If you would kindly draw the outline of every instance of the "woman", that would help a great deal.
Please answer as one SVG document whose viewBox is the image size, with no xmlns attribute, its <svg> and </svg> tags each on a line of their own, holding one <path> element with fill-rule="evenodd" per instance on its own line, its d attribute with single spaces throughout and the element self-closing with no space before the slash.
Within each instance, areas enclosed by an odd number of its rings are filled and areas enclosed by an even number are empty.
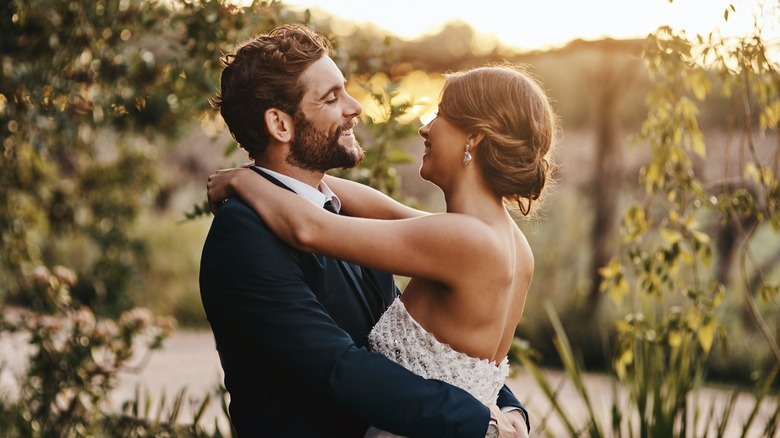
<svg viewBox="0 0 780 438">
<path fill-rule="evenodd" d="M 369 336 L 372 348 L 422 376 L 442 380 L 465 389 L 485 404 L 493 404 L 508 372 L 507 355 L 522 313 L 535 265 L 530 246 L 508 210 L 513 205 L 525 216 L 540 196 L 552 166 L 548 157 L 556 132 L 556 118 L 547 97 L 536 82 L 520 68 L 506 65 L 479 68 L 446 76 L 436 118 L 418 130 L 426 146 L 419 175 L 441 188 L 447 204 L 446 213 L 431 214 L 409 208 L 363 185 L 326 175 L 324 180 L 342 202 L 341 208 L 349 217 L 332 214 L 287 190 L 280 189 L 248 169 L 225 170 L 209 177 L 209 199 L 223 199 L 234 193 L 250 205 L 282 240 L 303 251 L 318 253 L 411 278 L 404 292 L 389 307 Z"/>
</svg>

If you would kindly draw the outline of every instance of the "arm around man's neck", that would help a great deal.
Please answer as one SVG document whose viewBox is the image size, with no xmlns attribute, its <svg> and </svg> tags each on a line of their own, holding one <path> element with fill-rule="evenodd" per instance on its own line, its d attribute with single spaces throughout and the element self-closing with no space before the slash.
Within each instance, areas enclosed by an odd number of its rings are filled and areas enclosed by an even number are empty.
<svg viewBox="0 0 780 438">
<path fill-rule="evenodd" d="M 359 217 L 390 220 L 410 218 L 429 214 L 430 213 L 409 207 L 395 200 L 389 196 L 369 186 L 349 180 L 329 175 L 325 175 L 323 180 L 340 199 L 342 206 L 342 212 L 350 216 Z"/>
</svg>

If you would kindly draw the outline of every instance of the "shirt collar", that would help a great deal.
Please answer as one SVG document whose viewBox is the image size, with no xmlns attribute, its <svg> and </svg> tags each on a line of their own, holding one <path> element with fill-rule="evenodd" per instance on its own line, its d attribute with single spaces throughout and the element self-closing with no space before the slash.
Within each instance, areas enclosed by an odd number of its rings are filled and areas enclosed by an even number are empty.
<svg viewBox="0 0 780 438">
<path fill-rule="evenodd" d="M 337 212 L 340 211 L 340 200 L 336 195 L 327 185 L 324 181 L 321 181 L 317 189 L 292 177 L 280 173 L 260 166 L 253 166 L 269 174 L 283 183 L 299 195 L 322 208 L 326 202 L 330 200 Z"/>
</svg>

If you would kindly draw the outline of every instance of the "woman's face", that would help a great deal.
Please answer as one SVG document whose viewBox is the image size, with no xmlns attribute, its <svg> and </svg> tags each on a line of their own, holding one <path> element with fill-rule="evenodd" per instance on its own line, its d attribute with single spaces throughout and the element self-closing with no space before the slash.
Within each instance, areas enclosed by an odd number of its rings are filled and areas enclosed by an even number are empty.
<svg viewBox="0 0 780 438">
<path fill-rule="evenodd" d="M 421 177 L 441 187 L 459 166 L 463 166 L 463 158 L 465 151 L 465 146 L 468 138 L 467 134 L 448 121 L 445 117 L 437 115 L 435 118 L 420 128 L 418 132 L 424 140 L 425 149 L 420 170 Z"/>
</svg>

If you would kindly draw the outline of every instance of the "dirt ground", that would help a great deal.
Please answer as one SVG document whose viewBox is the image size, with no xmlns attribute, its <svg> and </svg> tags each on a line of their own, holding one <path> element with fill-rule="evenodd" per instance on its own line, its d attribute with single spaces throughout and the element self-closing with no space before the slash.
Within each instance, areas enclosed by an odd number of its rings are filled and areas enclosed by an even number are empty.
<svg viewBox="0 0 780 438">
<path fill-rule="evenodd" d="M 200 401 L 207 394 L 215 391 L 222 379 L 222 373 L 214 346 L 214 342 L 210 332 L 180 331 L 167 342 L 164 351 L 154 353 L 146 368 L 138 375 L 123 375 L 120 385 L 113 397 L 115 403 L 133 398 L 136 385 L 148 387 L 153 395 L 163 391 L 170 396 L 186 386 L 189 395 Z M 506 383 L 529 409 L 534 427 L 531 436 L 569 436 L 547 401 L 541 389 L 529 374 L 520 371 Z M 602 419 L 602 424 L 607 425 L 613 397 L 613 384 L 609 377 L 596 374 L 588 374 L 585 383 L 593 403 Z M 585 407 L 570 381 L 558 371 L 548 370 L 547 375 L 551 382 L 560 389 L 560 399 L 566 400 L 567 414 L 577 424 L 583 424 L 588 415 Z M 700 408 L 703 416 L 714 402 L 716 409 L 723 409 L 730 395 L 729 391 L 712 388 L 705 388 L 692 398 L 692 406 Z M 734 411 L 732 423 L 725 436 L 739 436 L 742 429 L 739 425 L 746 419 L 754 403 L 752 396 L 747 393 L 740 395 Z M 213 403 L 208 415 L 221 416 L 221 410 L 218 404 Z M 762 411 L 765 417 L 778 407 L 767 404 Z M 625 391 L 618 391 L 618 397 L 625 401 Z M 746 436 L 755 437 L 760 436 L 757 432 Z M 186 411 L 181 418 L 188 419 Z M 702 432 L 692 436 L 702 436 Z"/>
<path fill-rule="evenodd" d="M 182 388 L 186 388 L 186 400 L 178 420 L 185 422 L 191 421 L 194 410 L 208 394 L 215 394 L 222 380 L 222 373 L 210 331 L 192 331 L 180 330 L 166 342 L 163 350 L 153 352 L 146 366 L 137 373 L 122 373 L 118 387 L 111 396 L 113 406 L 119 411 L 124 401 L 135 399 L 138 388 L 151 397 L 153 414 L 163 393 L 169 402 Z M 552 436 L 557 437 L 570 435 L 563 427 L 557 414 L 553 412 L 542 391 L 529 374 L 520 371 L 506 383 L 529 410 L 533 424 L 532 437 Z M 5 363 L 4 372 L 0 376 L 0 394 L 13 393 L 13 378 L 11 374 L 23 367 L 19 353 L 25 351 L 26 345 L 23 339 L 0 338 L 0 360 Z M 608 425 L 609 413 L 615 392 L 610 377 L 589 373 L 584 380 L 592 402 L 603 425 Z M 584 405 L 571 384 L 560 372 L 549 370 L 547 374 L 554 387 L 559 388 L 559 400 L 564 400 L 567 416 L 577 424 L 583 424 L 588 415 Z M 713 388 L 706 388 L 691 397 L 692 406 L 701 410 L 703 416 L 707 414 L 711 406 L 722 410 L 731 392 Z M 752 395 L 745 393 L 739 397 L 733 413 L 733 418 L 725 436 L 739 436 L 742 429 L 739 425 L 746 419 L 754 403 Z M 227 424 L 216 397 L 212 396 L 212 401 L 201 424 L 210 425 L 216 420 L 225 431 Z M 764 404 L 761 417 L 766 418 L 774 409 L 778 409 L 776 402 Z M 623 402 L 626 396 L 624 391 L 617 390 L 617 395 Z M 704 436 L 700 426 L 692 436 Z M 745 436 L 752 437 L 762 436 L 756 432 Z M 760 417 L 756 423 L 763 425 L 764 421 Z"/>
</svg>

